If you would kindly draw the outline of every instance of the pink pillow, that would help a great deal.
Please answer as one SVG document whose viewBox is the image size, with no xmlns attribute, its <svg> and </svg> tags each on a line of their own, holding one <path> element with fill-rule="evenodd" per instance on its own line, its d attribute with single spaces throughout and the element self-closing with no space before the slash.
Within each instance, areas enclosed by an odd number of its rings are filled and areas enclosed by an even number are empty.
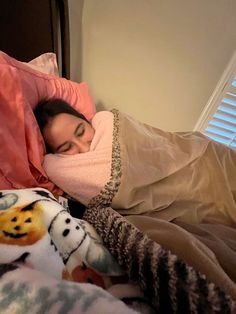
<svg viewBox="0 0 236 314">
<path fill-rule="evenodd" d="M 14 59 L 0 51 L 0 80 L 1 84 L 0 91 L 0 145 L 1 149 L 0 160 L 0 189 L 23 188 L 39 186 L 47 188 L 55 193 L 55 187 L 48 179 L 42 167 L 43 156 L 45 152 L 44 142 L 33 113 L 33 110 L 39 101 L 53 97 L 64 99 L 83 114 L 90 120 L 95 113 L 95 107 L 88 92 L 88 86 L 84 83 L 77 83 L 52 75 L 45 74 L 32 69 L 25 64 Z"/>
</svg>

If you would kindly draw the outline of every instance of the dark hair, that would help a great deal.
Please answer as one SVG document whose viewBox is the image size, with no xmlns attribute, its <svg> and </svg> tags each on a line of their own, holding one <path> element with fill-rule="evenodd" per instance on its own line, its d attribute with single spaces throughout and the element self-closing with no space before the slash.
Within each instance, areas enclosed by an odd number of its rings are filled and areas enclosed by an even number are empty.
<svg viewBox="0 0 236 314">
<path fill-rule="evenodd" d="M 43 134 L 43 129 L 45 128 L 52 118 L 58 115 L 58 114 L 65 113 L 78 117 L 88 122 L 88 121 L 85 117 L 85 116 L 80 113 L 69 104 L 65 101 L 61 99 L 56 98 L 54 99 L 50 99 L 45 101 L 41 101 L 36 107 L 34 111 L 34 114 L 38 123 L 40 129 Z"/>
</svg>

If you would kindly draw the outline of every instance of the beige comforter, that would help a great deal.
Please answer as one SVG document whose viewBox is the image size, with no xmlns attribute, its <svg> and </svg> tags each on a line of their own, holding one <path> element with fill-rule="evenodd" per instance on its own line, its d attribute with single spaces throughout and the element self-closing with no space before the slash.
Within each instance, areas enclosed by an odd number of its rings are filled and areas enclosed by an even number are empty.
<svg viewBox="0 0 236 314">
<path fill-rule="evenodd" d="M 202 273 L 236 299 L 236 189 L 236 152 L 224 146 L 211 141 L 200 133 L 194 132 L 170 133 L 143 124 L 126 115 L 114 110 L 113 115 L 113 137 L 110 143 L 112 150 L 107 149 L 108 154 L 112 154 L 109 168 L 110 174 L 110 179 L 100 187 L 100 191 L 96 196 L 92 195 L 87 207 L 102 207 L 111 206 L 158 243 L 169 249 Z M 60 169 L 60 165 L 56 168 L 55 157 L 51 163 L 55 166 L 55 171 L 51 173 L 51 180 L 65 190 L 62 183 L 65 177 L 65 168 L 61 168 L 61 181 L 57 183 L 56 169 Z M 94 160 L 90 167 L 94 167 L 94 173 L 99 172 L 99 163 Z M 73 191 L 66 191 L 73 196 L 78 192 L 74 184 Z M 102 125 L 106 124 L 107 116 L 104 121 L 100 121 Z M 93 183 L 94 178 L 90 175 L 89 180 Z M 84 188 L 89 190 L 89 181 Z M 78 167 L 78 176 L 82 169 Z M 95 150 L 89 154 L 97 153 Z M 49 164 L 48 171 L 52 169 Z"/>
<path fill-rule="evenodd" d="M 131 222 L 151 238 L 185 260 L 196 269 L 202 272 L 213 282 L 222 287 L 236 299 L 236 159 L 236 152 L 220 144 L 213 142 L 198 132 L 180 133 L 169 133 L 143 124 L 114 110 L 113 152 L 111 179 L 98 196 L 91 200 L 90 205 L 107 204 L 111 201 L 111 206 L 122 214 Z"/>
</svg>

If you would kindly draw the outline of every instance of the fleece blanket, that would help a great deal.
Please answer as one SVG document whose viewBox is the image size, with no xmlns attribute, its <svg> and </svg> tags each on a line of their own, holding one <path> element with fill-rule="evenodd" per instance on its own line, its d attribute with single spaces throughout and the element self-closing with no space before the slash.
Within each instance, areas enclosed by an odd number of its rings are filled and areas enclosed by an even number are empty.
<svg viewBox="0 0 236 314">
<path fill-rule="evenodd" d="M 38 313 L 53 314 L 59 313 L 64 314 L 72 314 L 85 313 L 92 314 L 96 313 L 103 314 L 109 314 L 113 313 L 122 314 L 124 313 L 131 314 L 139 313 L 130 309 L 123 303 L 104 290 L 92 284 L 79 284 L 58 280 L 43 273 L 21 265 L 11 264 L 0 264 L 0 311 L 4 314 L 34 314 Z"/>
<path fill-rule="evenodd" d="M 74 219 L 56 200 L 52 194 L 46 190 L 41 188 L 13 190 L 4 190 L 0 191 L 0 295 L 0 313 L 7 313 L 121 313 L 136 313 L 116 298 L 129 299 L 129 306 L 134 309 L 138 307 L 145 310 L 138 313 L 152 313 L 152 309 L 147 302 L 138 286 L 129 282 L 124 270 L 116 261 L 105 246 L 95 230 L 90 224 L 83 220 Z"/>
<path fill-rule="evenodd" d="M 45 156 L 43 165 L 49 177 L 53 179 L 53 182 L 69 195 L 78 200 L 84 205 L 88 205 L 92 197 L 94 197 L 99 194 L 103 186 L 109 181 L 111 173 L 112 155 L 113 124 L 113 114 L 107 111 L 96 113 L 91 122 L 96 134 L 91 142 L 90 151 L 86 153 L 73 155 L 53 154 L 48 154 Z"/>
<path fill-rule="evenodd" d="M 236 233 L 235 229 L 236 221 L 236 151 L 214 142 L 198 132 L 181 132 L 174 133 L 166 132 L 144 124 L 114 109 L 112 112 L 99 112 L 94 117 L 98 122 L 96 142 L 90 152 L 73 156 L 45 155 L 44 166 L 46 171 L 51 180 L 70 195 L 82 202 L 90 208 L 101 208 L 110 206 L 123 215 L 142 231 L 158 243 L 169 249 L 183 259 L 217 285 L 236 299 Z M 100 175 L 101 171 L 105 166 L 109 171 L 109 179 Z M 79 195 L 81 189 L 89 191 L 83 199 Z M 85 159 L 89 165 L 89 176 L 86 176 L 87 170 L 83 164 Z M 112 138 L 104 139 L 103 135 L 112 133 Z"/>
</svg>

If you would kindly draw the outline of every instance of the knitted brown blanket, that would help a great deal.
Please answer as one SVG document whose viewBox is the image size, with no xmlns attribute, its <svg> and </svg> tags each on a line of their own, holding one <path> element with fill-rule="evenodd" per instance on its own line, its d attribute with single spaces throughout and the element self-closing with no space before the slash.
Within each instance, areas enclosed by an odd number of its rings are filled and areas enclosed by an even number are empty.
<svg viewBox="0 0 236 314">
<path fill-rule="evenodd" d="M 93 225 L 102 238 L 104 243 L 117 260 L 127 271 L 129 277 L 133 282 L 138 283 L 151 303 L 159 313 L 236 313 L 236 303 L 219 288 L 212 283 L 207 281 L 205 277 L 178 257 L 162 247 L 157 243 L 151 240 L 123 217 L 108 206 L 107 208 L 90 208 L 86 210 L 83 218 Z"/>
</svg>

